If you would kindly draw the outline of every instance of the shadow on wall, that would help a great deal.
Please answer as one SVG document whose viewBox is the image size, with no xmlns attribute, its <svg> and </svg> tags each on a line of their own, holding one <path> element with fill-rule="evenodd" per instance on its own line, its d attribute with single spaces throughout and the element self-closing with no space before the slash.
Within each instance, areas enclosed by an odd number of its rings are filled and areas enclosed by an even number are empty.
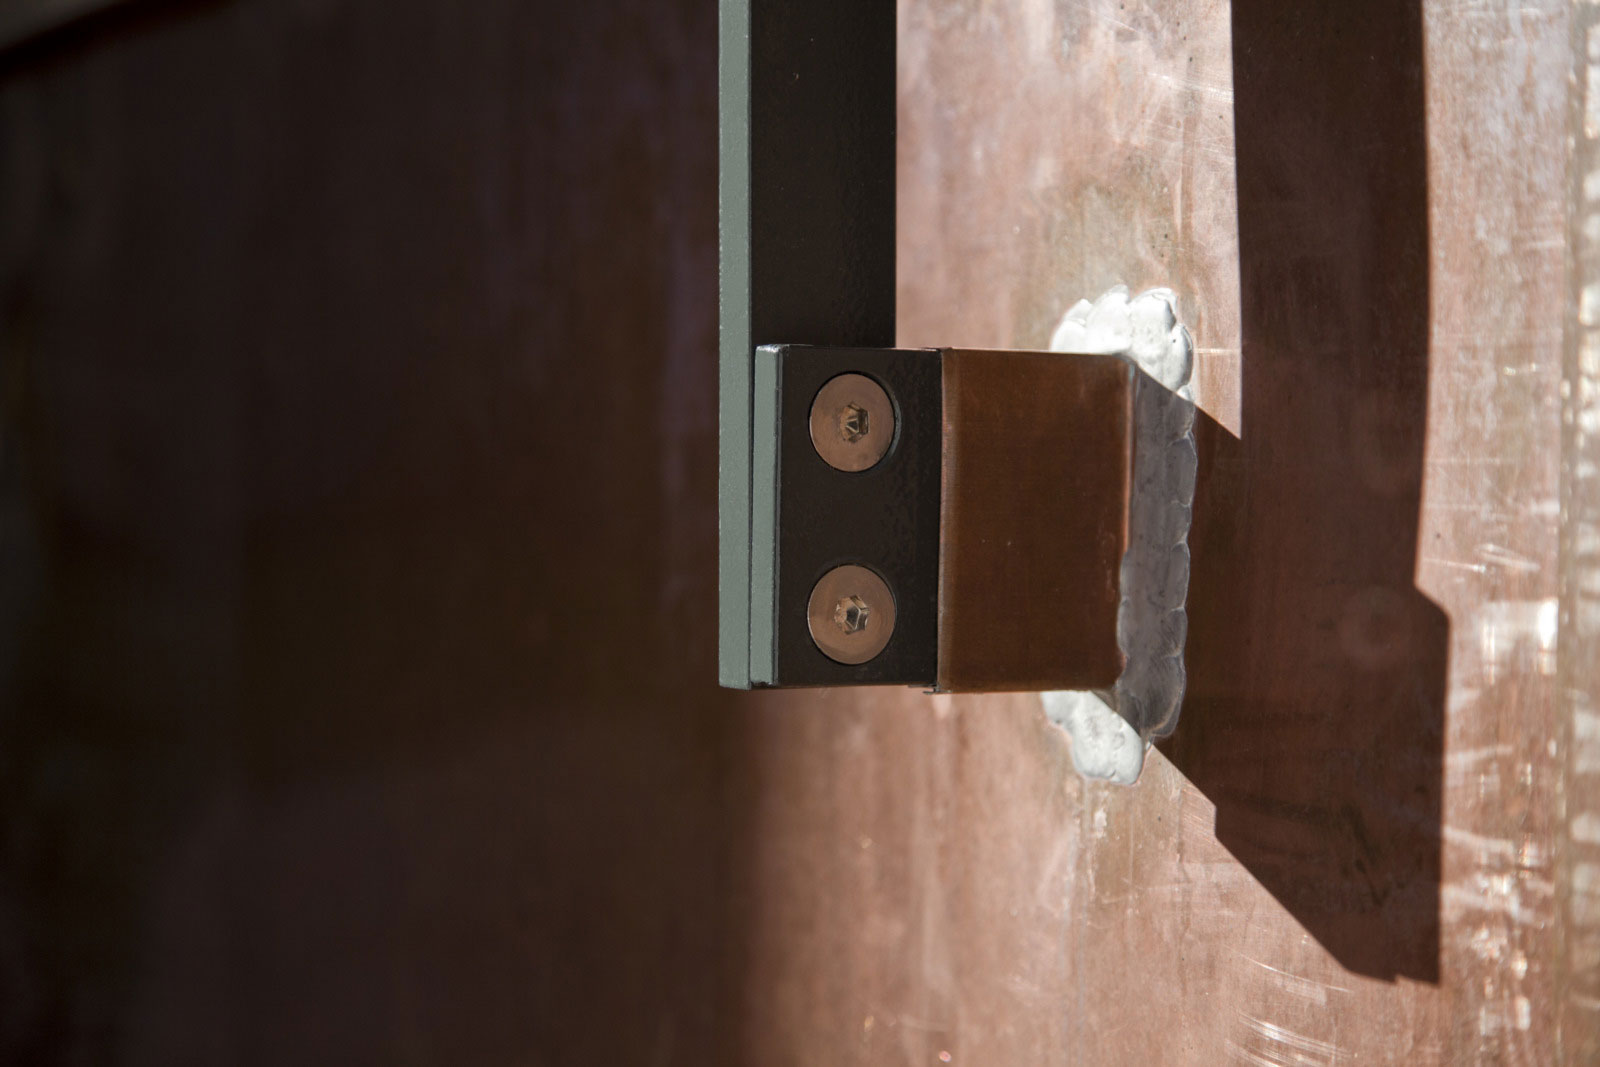
<svg viewBox="0 0 1600 1067">
<path fill-rule="evenodd" d="M 1449 624 L 1445 614 L 1414 587 L 1428 392 L 1429 278 L 1422 22 L 1418 3 L 1363 0 L 1341 5 L 1234 0 L 1232 18 L 1243 344 L 1242 440 L 1207 418 L 1196 425 L 1201 470 L 1195 507 L 1188 657 L 1189 694 L 1178 731 L 1162 750 L 1216 806 L 1216 836 L 1311 934 L 1349 970 L 1380 978 L 1438 979 L 1443 725 Z"/>
</svg>

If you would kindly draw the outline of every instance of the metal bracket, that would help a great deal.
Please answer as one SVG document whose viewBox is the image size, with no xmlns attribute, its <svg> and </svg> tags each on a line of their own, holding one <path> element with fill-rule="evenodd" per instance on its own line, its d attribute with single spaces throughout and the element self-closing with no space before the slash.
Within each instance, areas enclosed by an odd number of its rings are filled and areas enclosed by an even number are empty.
<svg viewBox="0 0 1600 1067">
<path fill-rule="evenodd" d="M 1149 593 L 1133 577 L 1164 567 L 1163 525 L 1143 519 L 1137 486 L 1157 475 L 1173 431 L 1188 434 L 1187 403 L 1122 355 L 894 349 L 895 7 L 893 0 L 721 0 L 721 226 L 720 677 L 732 687 L 895 683 L 949 690 L 1074 690 L 1103 692 L 1125 719 L 1138 716 L 1120 702 L 1124 679 L 1139 674 L 1130 597 Z M 1151 626 L 1173 628 L 1158 611 Z"/>
<path fill-rule="evenodd" d="M 1118 631 L 1136 516 L 1135 475 L 1141 459 L 1150 467 L 1170 435 L 1138 431 L 1183 420 L 1186 402 L 1149 377 L 1129 358 L 1109 355 L 766 346 L 756 351 L 749 652 L 754 685 L 775 686 L 899 683 L 948 691 L 1112 689 L 1128 664 Z"/>
</svg>

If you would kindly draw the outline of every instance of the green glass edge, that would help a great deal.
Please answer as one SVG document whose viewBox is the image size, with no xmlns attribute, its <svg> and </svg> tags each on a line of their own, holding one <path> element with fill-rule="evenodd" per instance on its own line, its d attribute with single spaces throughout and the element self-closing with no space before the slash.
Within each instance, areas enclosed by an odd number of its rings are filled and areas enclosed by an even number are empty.
<svg viewBox="0 0 1600 1067">
<path fill-rule="evenodd" d="M 750 0 L 720 0 L 719 13 L 719 462 L 718 528 L 719 532 L 719 681 L 724 687 L 749 688 L 751 684 L 750 601 L 752 378 L 750 215 Z"/>
<path fill-rule="evenodd" d="M 750 607 L 749 650 L 751 683 L 771 686 L 776 678 L 776 601 L 778 553 L 778 456 L 780 436 L 781 401 L 780 370 L 782 351 L 778 345 L 756 348 L 754 369 L 750 565 Z"/>
</svg>

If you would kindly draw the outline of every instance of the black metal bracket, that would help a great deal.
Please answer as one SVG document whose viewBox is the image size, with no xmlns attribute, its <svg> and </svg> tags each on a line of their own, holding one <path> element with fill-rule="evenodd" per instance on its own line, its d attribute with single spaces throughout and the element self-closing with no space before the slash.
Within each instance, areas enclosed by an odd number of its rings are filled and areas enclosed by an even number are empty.
<svg viewBox="0 0 1600 1067">
<path fill-rule="evenodd" d="M 752 594 L 752 496 L 763 489 L 752 483 L 755 352 L 761 345 L 790 344 L 885 348 L 895 344 L 895 103 L 896 13 L 894 0 L 720 0 L 719 122 L 721 261 L 719 525 L 719 675 L 723 685 L 744 688 L 758 681 L 752 673 Z"/>
<path fill-rule="evenodd" d="M 754 430 L 755 525 L 752 540 L 751 681 L 758 685 L 899 684 L 933 686 L 937 670 L 941 447 L 941 361 L 936 351 L 768 346 L 755 352 L 756 404 Z M 830 658 L 813 638 L 807 608 L 813 590 L 826 574 L 842 566 L 866 567 L 880 576 L 892 592 L 895 615 L 890 643 L 865 663 L 846 663 Z M 867 433 L 888 435 L 887 451 L 867 470 L 847 471 L 830 466 L 813 444 L 812 405 L 827 382 L 851 374 L 863 375 L 882 387 L 893 407 L 893 424 L 871 426 Z M 865 628 L 884 625 L 881 614 Z"/>
<path fill-rule="evenodd" d="M 1105 691 L 1174 662 L 1164 634 L 1179 633 L 1187 555 L 1181 581 L 1166 582 L 1167 558 L 1187 530 L 1187 500 L 1135 504 L 1135 480 L 1160 482 L 1168 446 L 1190 431 L 1180 402 L 1125 356 L 895 349 L 895 0 L 721 0 L 720 678 L 729 687 L 895 683 L 951 690 L 1046 689 Z M 1150 700 L 1143 691 L 1112 702 L 1131 722 Z M 1181 680 L 1148 691 L 1181 692 Z"/>
</svg>

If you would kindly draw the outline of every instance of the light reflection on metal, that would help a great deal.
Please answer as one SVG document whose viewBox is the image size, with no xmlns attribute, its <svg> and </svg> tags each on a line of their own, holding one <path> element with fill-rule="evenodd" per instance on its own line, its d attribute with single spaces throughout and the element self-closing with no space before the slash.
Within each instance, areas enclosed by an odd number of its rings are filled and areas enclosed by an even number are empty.
<svg viewBox="0 0 1600 1067">
<path fill-rule="evenodd" d="M 833 468 L 848 472 L 867 471 L 880 461 L 892 445 L 895 431 L 895 416 L 892 402 L 883 388 L 868 376 L 852 373 L 837 376 L 826 383 L 814 399 L 810 414 L 810 437 L 819 455 Z"/>
<path fill-rule="evenodd" d="M 808 605 L 808 623 L 813 640 L 824 654 L 839 663 L 858 664 L 870 661 L 882 652 L 893 635 L 895 624 L 895 598 L 885 581 L 871 569 L 857 565 L 844 565 L 831 570 L 818 581 L 811 594 Z"/>
</svg>

